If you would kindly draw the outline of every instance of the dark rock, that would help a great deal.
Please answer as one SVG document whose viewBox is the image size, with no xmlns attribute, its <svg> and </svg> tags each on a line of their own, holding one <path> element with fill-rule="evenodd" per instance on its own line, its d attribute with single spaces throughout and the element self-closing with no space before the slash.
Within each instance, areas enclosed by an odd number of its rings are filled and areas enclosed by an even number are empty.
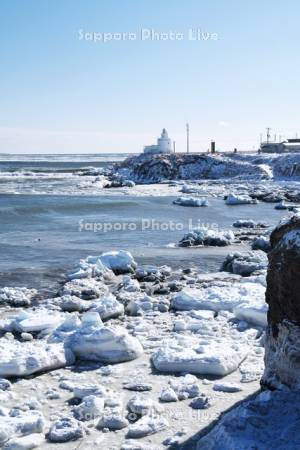
<svg viewBox="0 0 300 450">
<path fill-rule="evenodd" d="M 255 238 L 252 243 L 252 250 L 261 250 L 267 253 L 268 252 L 270 251 L 271 247 L 270 243 L 268 238 L 264 236 L 259 236 Z"/>
<path fill-rule="evenodd" d="M 300 326 L 300 217 L 294 216 L 286 223 L 278 227 L 272 232 L 270 240 L 272 249 L 269 255 L 269 266 L 267 278 L 267 284 L 266 300 L 269 305 L 269 321 L 275 334 L 277 333 L 277 325 L 286 319 Z"/>
<path fill-rule="evenodd" d="M 227 255 L 225 260 L 221 267 L 221 271 L 224 271 L 243 276 L 249 276 L 253 274 L 257 271 L 263 270 L 267 268 L 268 259 L 265 253 L 261 251 L 253 251 L 251 252 L 237 252 L 231 253 Z"/>
<path fill-rule="evenodd" d="M 300 216 L 293 216 L 290 220 L 282 224 L 271 233 L 271 250 L 268 255 L 269 263 L 267 278 L 267 285 L 266 300 L 269 306 L 267 335 L 266 336 L 265 371 L 262 382 L 276 387 L 279 382 L 292 386 L 300 384 Z"/>
</svg>

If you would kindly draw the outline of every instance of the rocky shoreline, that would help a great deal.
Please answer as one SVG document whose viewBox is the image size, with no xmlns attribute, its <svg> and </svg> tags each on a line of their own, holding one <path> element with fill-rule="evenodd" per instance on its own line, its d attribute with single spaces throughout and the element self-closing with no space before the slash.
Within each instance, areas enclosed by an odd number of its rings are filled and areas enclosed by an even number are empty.
<svg viewBox="0 0 300 450">
<path fill-rule="evenodd" d="M 1 320 L 0 327 L 0 447 L 6 450 L 39 448 L 48 449 L 102 448 L 113 450 L 205 449 L 209 450 L 294 449 L 298 446 L 299 434 L 294 425 L 299 419 L 298 385 L 299 381 L 299 271 L 300 225 L 298 211 L 300 192 L 297 185 L 272 182 L 265 158 L 256 156 L 257 164 L 249 158 L 228 158 L 188 155 L 171 155 L 157 158 L 152 162 L 142 156 L 129 160 L 105 175 L 105 187 L 136 190 L 135 182 L 145 184 L 160 180 L 157 190 L 164 187 L 179 189 L 190 201 L 181 200 L 170 207 L 210 206 L 207 198 L 222 197 L 227 208 L 238 208 L 243 203 L 254 209 L 259 202 L 272 203 L 287 209 L 288 219 L 272 231 L 266 220 L 255 221 L 247 218 L 236 220 L 231 230 L 199 228 L 184 235 L 178 245 L 184 247 L 221 246 L 229 249 L 218 272 L 204 274 L 198 268 L 139 265 L 129 251 L 110 251 L 80 260 L 75 269 L 67 273 L 57 292 L 50 297 L 41 291 L 22 287 L 0 289 Z M 230 249 L 247 242 L 247 251 Z M 275 168 L 279 158 L 269 158 L 268 164 Z M 280 410 L 287 417 L 282 421 Z M 205 177 L 219 177 L 212 181 Z"/>
<path fill-rule="evenodd" d="M 177 430 L 176 413 L 192 414 L 193 410 L 221 410 L 235 399 L 256 388 L 261 375 L 263 355 L 261 337 L 266 319 L 264 296 L 265 287 L 259 271 L 248 278 L 224 272 L 204 275 L 191 270 L 179 270 L 174 274 L 169 267 L 138 266 L 130 254 L 122 251 L 106 253 L 97 258 L 84 259 L 67 277 L 56 297 L 42 300 L 36 290 L 7 288 L 0 291 L 0 299 L 5 313 L 1 323 L 0 398 L 7 405 L 1 409 L 3 420 L 0 429 L 1 444 L 6 449 L 18 445 L 35 442 L 47 449 L 47 443 L 55 442 L 58 447 L 67 443 L 72 449 L 74 440 L 81 439 L 87 449 L 91 439 L 111 440 L 121 449 L 149 448 L 146 438 L 153 435 L 152 448 L 166 448 L 168 442 L 181 442 L 191 433 L 191 428 L 185 430 L 183 425 Z M 47 380 L 47 388 L 36 384 L 38 379 Z M 209 413 L 203 424 L 209 423 L 212 417 Z M 193 430 L 200 426 L 195 416 Z M 132 443 L 130 439 L 138 439 L 138 443 Z"/>
</svg>

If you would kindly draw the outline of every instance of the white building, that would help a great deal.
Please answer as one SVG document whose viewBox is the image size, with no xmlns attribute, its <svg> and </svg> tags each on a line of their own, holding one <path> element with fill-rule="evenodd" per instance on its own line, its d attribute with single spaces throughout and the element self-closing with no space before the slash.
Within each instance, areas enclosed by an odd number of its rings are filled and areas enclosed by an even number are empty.
<svg viewBox="0 0 300 450">
<path fill-rule="evenodd" d="M 288 140 L 281 142 L 263 142 L 260 147 L 260 151 L 263 153 L 300 153 L 300 139 L 288 139 Z"/>
<path fill-rule="evenodd" d="M 170 138 L 169 140 L 168 134 L 165 128 L 164 128 L 161 133 L 161 137 L 157 139 L 157 145 L 153 145 L 145 146 L 144 149 L 144 153 L 147 154 L 167 154 L 172 153 L 172 142 Z"/>
</svg>

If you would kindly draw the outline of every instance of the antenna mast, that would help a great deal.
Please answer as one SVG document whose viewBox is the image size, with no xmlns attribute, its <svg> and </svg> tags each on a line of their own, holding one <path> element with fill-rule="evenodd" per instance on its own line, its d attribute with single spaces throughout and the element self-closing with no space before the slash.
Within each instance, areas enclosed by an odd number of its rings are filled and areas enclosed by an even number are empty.
<svg viewBox="0 0 300 450">
<path fill-rule="evenodd" d="M 187 153 L 189 153 L 189 123 L 187 123 L 186 126 L 186 136 L 187 142 L 186 140 L 187 147 L 186 145 Z"/>
<path fill-rule="evenodd" d="M 269 143 L 270 139 L 270 134 L 271 128 L 269 127 L 266 128 L 267 132 L 267 143 Z"/>
</svg>

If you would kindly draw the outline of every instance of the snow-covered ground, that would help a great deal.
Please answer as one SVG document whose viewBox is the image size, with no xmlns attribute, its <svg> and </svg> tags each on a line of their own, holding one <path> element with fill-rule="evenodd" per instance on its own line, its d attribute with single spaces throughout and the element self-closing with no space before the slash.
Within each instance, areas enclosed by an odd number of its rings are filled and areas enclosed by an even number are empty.
<svg viewBox="0 0 300 450">
<path fill-rule="evenodd" d="M 263 367 L 263 328 L 265 319 L 264 284 L 262 279 L 253 277 L 246 281 L 243 277 L 225 272 L 203 275 L 199 273 L 172 272 L 168 267 L 138 266 L 128 252 L 112 252 L 84 260 L 70 273 L 58 296 L 50 299 L 40 298 L 36 291 L 22 290 L 22 302 L 17 305 L 10 300 L 18 291 L 7 289 L 1 294 L 3 317 L 0 323 L 0 397 L 1 403 L 0 442 L 4 449 L 21 448 L 33 448 L 33 442 L 43 449 L 58 448 L 74 449 L 79 447 L 89 449 L 98 446 L 108 449 L 144 448 L 163 449 L 175 443 L 180 444 L 207 426 L 225 410 L 258 389 Z"/>
</svg>

